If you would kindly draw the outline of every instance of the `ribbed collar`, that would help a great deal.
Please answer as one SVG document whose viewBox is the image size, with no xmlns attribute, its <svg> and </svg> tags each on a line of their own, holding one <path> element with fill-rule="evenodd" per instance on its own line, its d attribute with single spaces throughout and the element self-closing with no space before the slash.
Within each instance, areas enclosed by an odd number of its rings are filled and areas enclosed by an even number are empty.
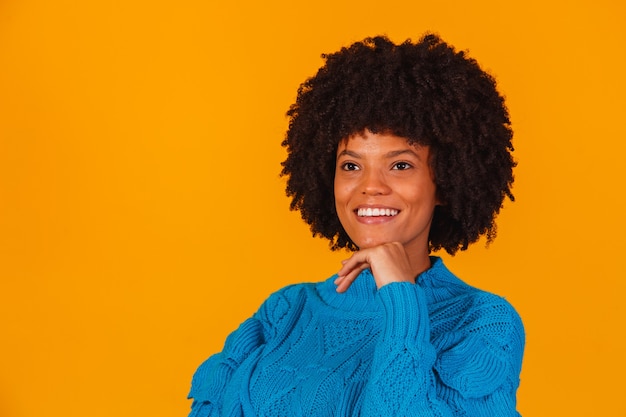
<svg viewBox="0 0 626 417">
<path fill-rule="evenodd" d="M 368 268 L 361 273 L 345 293 L 337 293 L 334 281 L 337 277 L 336 274 L 325 281 L 316 285 L 316 289 L 321 300 L 326 304 L 340 310 L 360 312 L 368 311 L 375 312 L 381 308 L 376 296 L 378 291 L 372 272 Z M 439 294 L 441 289 L 446 294 L 450 293 L 451 287 L 466 285 L 452 274 L 444 264 L 441 258 L 431 255 L 431 267 L 417 277 L 417 283 L 424 289 L 429 302 L 435 301 L 445 294 Z"/>
</svg>

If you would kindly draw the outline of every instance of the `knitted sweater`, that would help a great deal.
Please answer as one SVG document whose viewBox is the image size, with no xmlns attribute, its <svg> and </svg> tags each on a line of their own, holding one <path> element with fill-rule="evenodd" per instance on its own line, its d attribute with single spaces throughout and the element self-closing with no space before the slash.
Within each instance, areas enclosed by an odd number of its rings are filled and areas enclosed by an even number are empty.
<svg viewBox="0 0 626 417">
<path fill-rule="evenodd" d="M 199 367 L 194 376 L 189 397 L 194 399 L 190 417 L 226 416 L 266 416 L 277 417 L 316 416 L 443 416 L 500 417 L 516 416 L 516 397 L 524 345 L 524 332 L 521 320 L 511 305 L 502 298 L 469 286 L 454 276 L 444 265 L 440 258 L 432 257 L 432 267 L 418 276 L 417 283 L 391 283 L 378 289 L 370 270 L 363 271 L 345 293 L 337 293 L 333 282 L 336 276 L 317 284 L 300 284 L 287 287 L 270 296 L 256 313 L 227 338 L 223 351 L 212 356 Z"/>
</svg>

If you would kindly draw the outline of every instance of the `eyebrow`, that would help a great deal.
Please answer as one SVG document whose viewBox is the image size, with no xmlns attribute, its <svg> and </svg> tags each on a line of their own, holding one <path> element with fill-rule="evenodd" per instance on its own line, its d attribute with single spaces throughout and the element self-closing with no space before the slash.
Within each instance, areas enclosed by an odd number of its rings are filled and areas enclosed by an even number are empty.
<svg viewBox="0 0 626 417">
<path fill-rule="evenodd" d="M 382 156 L 385 158 L 393 158 L 405 154 L 409 154 L 415 156 L 418 160 L 422 160 L 421 159 L 418 154 L 416 154 L 413 150 L 409 149 L 403 149 L 391 151 Z M 347 149 L 343 149 L 337 156 L 337 160 L 338 159 L 343 156 L 349 156 L 358 159 L 362 159 L 361 155 L 353 151 Z"/>
</svg>

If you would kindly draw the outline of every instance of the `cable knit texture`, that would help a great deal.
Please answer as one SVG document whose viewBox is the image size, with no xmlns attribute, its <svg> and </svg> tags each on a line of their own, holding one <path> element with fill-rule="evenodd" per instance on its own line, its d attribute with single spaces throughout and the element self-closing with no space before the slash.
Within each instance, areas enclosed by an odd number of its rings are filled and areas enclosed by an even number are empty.
<svg viewBox="0 0 626 417">
<path fill-rule="evenodd" d="M 524 333 L 521 321 L 512 306 L 502 298 L 468 286 L 449 272 L 439 257 L 432 257 L 432 267 L 419 276 L 416 283 L 391 283 L 378 290 L 370 270 L 365 270 L 345 293 L 336 293 L 333 276 L 323 283 L 291 285 L 270 296 L 256 313 L 227 338 L 223 351 L 210 357 L 195 373 L 189 398 L 193 398 L 191 417 L 262 416 L 280 417 L 315 416 L 444 416 L 501 417 L 516 416 L 516 397 L 524 345 Z"/>
</svg>

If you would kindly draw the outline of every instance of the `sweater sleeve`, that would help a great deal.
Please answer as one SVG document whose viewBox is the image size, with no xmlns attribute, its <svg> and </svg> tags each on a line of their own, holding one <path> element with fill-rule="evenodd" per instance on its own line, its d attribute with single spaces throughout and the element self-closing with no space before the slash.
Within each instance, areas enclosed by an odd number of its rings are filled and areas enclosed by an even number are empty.
<svg viewBox="0 0 626 417">
<path fill-rule="evenodd" d="M 190 417 L 208 417 L 219 416 L 225 389 L 235 371 L 239 366 L 254 349 L 264 343 L 261 323 L 256 318 L 250 318 L 242 323 L 237 330 L 230 334 L 227 338 L 222 352 L 210 356 L 196 371 L 192 380 L 192 386 L 188 398 L 193 400 Z"/>
<path fill-rule="evenodd" d="M 384 308 L 385 326 L 377 343 L 371 376 L 366 388 L 366 394 L 362 417 L 384 415 L 427 417 L 435 416 L 444 417 L 461 416 L 483 417 L 492 416 L 507 417 L 520 416 L 514 408 L 523 348 L 523 331 L 519 318 L 511 306 L 502 299 L 488 294 L 489 301 L 471 307 L 471 312 L 453 331 L 445 332 L 443 337 L 431 342 L 431 326 L 425 294 L 421 286 L 408 283 L 394 283 L 383 286 L 377 293 Z"/>
<path fill-rule="evenodd" d="M 233 332 L 228 336 L 222 351 L 211 356 L 196 370 L 192 380 L 192 385 L 188 398 L 193 400 L 189 417 L 216 417 L 221 415 L 225 391 L 237 369 L 254 351 L 276 335 L 276 328 L 289 312 L 290 304 L 284 293 L 291 291 L 288 287 L 281 292 L 277 292 L 268 298 L 254 315 L 245 321 Z"/>
</svg>

